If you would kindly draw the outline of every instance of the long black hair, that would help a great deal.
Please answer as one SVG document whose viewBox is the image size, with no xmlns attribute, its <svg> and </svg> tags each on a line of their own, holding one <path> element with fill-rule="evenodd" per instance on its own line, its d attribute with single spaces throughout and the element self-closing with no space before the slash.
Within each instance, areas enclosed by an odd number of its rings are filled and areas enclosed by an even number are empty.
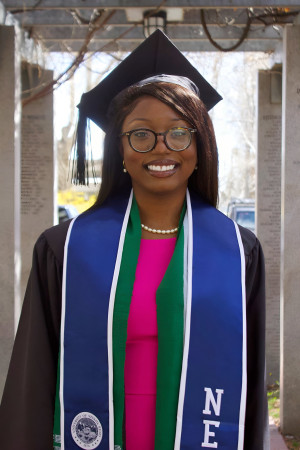
<svg viewBox="0 0 300 450">
<path fill-rule="evenodd" d="M 218 155 L 213 125 L 203 102 L 191 91 L 179 85 L 163 82 L 156 82 L 140 86 L 132 86 L 124 90 L 113 99 L 109 112 L 109 124 L 104 143 L 104 150 L 101 187 L 95 204 L 100 205 L 111 195 L 130 188 L 131 182 L 129 174 L 123 173 L 122 158 L 120 149 L 121 143 L 119 138 L 124 120 L 134 108 L 140 97 L 147 95 L 154 97 L 169 106 L 193 127 L 197 129 L 196 137 L 198 164 L 198 170 L 194 171 L 188 180 L 188 187 L 212 206 L 216 206 L 218 199 Z"/>
</svg>

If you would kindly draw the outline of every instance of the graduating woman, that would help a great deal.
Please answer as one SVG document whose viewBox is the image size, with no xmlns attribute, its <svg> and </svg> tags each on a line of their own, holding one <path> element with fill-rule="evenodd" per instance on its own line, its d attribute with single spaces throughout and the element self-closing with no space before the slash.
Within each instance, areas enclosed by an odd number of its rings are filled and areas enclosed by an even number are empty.
<svg viewBox="0 0 300 450">
<path fill-rule="evenodd" d="M 35 246 L 32 268 L 3 398 L 1 422 L 6 424 L 1 446 L 6 450 L 89 449 L 157 450 L 215 448 L 226 450 L 265 450 L 266 408 L 264 388 L 264 272 L 262 251 L 256 237 L 249 231 L 238 226 L 216 209 L 218 190 L 218 157 L 213 128 L 207 111 L 222 98 L 190 64 L 162 32 L 157 31 L 146 40 L 94 89 L 82 97 L 78 130 L 76 178 L 82 183 L 88 174 L 84 155 L 86 119 L 90 118 L 106 131 L 101 189 L 95 206 L 74 220 L 50 229 L 42 234 Z"/>
</svg>

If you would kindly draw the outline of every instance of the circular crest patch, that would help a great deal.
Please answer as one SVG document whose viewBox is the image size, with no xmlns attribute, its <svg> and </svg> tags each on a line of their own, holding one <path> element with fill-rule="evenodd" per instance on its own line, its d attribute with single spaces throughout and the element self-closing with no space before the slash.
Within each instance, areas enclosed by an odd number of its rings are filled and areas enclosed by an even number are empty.
<svg viewBox="0 0 300 450">
<path fill-rule="evenodd" d="M 74 440 L 79 447 L 85 450 L 91 449 L 95 449 L 100 443 L 102 439 L 103 433 L 102 426 L 100 422 L 95 415 L 88 412 L 82 412 L 75 416 L 72 422 L 71 429 L 71 433 Z"/>
</svg>

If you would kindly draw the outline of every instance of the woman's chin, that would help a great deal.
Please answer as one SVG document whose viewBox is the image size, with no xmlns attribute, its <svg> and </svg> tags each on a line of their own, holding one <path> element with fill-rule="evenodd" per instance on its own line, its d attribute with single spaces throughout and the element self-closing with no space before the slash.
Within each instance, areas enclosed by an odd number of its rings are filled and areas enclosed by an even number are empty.
<svg viewBox="0 0 300 450">
<path fill-rule="evenodd" d="M 143 185 L 143 186 L 133 183 L 133 190 L 136 195 L 143 195 L 147 196 L 151 195 L 164 196 L 171 196 L 178 195 L 180 198 L 186 191 L 187 185 L 178 185 L 177 183 L 173 183 L 166 177 L 159 177 L 159 180 L 155 179 L 155 183 L 152 183 L 147 186 Z"/>
</svg>

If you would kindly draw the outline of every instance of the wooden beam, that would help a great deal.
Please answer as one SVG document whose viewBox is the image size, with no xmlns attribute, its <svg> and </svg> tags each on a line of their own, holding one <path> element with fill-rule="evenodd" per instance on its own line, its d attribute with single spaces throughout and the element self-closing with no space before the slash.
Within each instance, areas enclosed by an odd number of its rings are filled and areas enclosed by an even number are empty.
<svg viewBox="0 0 300 450">
<path fill-rule="evenodd" d="M 90 8 L 111 8 L 115 9 L 142 8 L 157 8 L 162 2 L 159 0 L 126 0 L 126 6 L 124 0 L 85 0 L 84 5 L 82 0 L 44 0 L 37 5 L 36 9 L 48 9 L 57 8 L 62 9 L 77 8 L 81 9 Z M 267 7 L 293 7 L 300 6 L 300 0 L 266 0 L 263 5 L 261 0 L 250 0 L 252 1 L 241 0 L 169 0 L 167 5 L 161 5 L 164 7 L 181 7 L 186 9 L 198 7 L 207 8 L 243 8 L 254 7 L 263 9 Z M 29 10 L 30 8 L 34 8 L 37 3 L 37 0 L 27 0 L 25 5 L 23 0 L 2 0 L 7 10 L 23 8 Z"/>
</svg>

